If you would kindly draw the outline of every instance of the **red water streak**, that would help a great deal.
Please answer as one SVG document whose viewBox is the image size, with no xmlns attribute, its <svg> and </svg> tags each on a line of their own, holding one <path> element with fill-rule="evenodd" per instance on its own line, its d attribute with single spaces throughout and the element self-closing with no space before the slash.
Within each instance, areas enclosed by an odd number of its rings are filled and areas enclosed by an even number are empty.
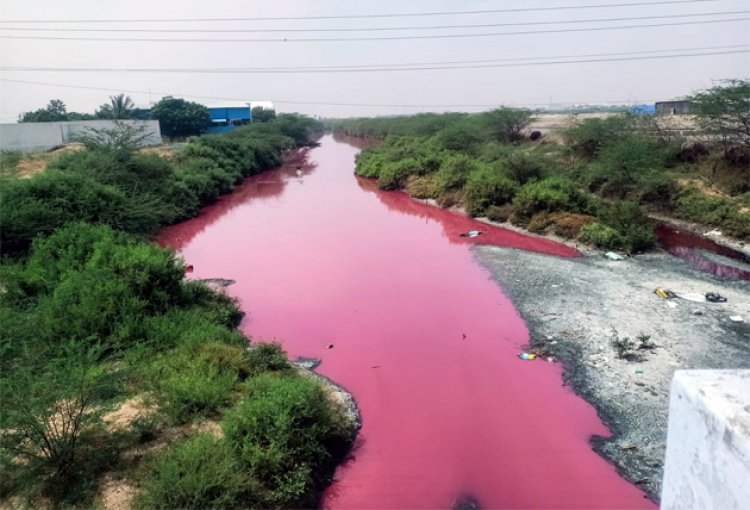
<svg viewBox="0 0 750 510">
<path fill-rule="evenodd" d="M 687 261 L 700 270 L 714 275 L 719 278 L 750 280 L 750 271 L 711 260 L 704 255 L 702 251 L 709 251 L 730 259 L 734 259 L 746 265 L 750 263 L 750 257 L 727 246 L 722 245 L 708 238 L 685 231 L 681 231 L 666 225 L 661 224 L 656 226 L 655 231 L 659 244 L 670 253 Z"/>
<path fill-rule="evenodd" d="M 559 255 L 575 255 L 575 249 L 478 223 L 462 215 L 413 201 L 401 193 L 383 192 L 353 175 L 355 148 L 325 137 L 320 148 L 295 153 L 282 169 L 254 177 L 195 219 L 164 230 L 160 242 L 179 248 L 186 261 L 195 267 L 193 278 L 223 277 L 238 280 L 228 291 L 240 299 L 248 315 L 241 327 L 255 339 L 279 339 L 291 355 L 321 358 L 320 372 L 352 392 L 362 411 L 363 427 L 350 460 L 337 471 L 336 480 L 323 498 L 324 508 L 448 508 L 461 494 L 470 494 L 486 508 L 654 508 L 641 491 L 621 478 L 611 465 L 592 451 L 589 437 L 609 434 L 592 407 L 562 385 L 561 366 L 543 361 L 521 361 L 516 356 L 528 340 L 528 331 L 512 304 L 473 257 L 467 242 L 489 242 Z M 460 232 L 482 229 L 488 233 L 475 239 L 461 238 Z M 295 166 L 307 160 L 309 174 L 297 179 Z"/>
</svg>

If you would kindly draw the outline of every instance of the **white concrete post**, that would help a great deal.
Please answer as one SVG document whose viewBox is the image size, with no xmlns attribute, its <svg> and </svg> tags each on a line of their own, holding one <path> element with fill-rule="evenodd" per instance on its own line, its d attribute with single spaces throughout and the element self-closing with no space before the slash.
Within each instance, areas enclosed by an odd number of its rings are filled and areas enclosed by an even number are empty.
<svg viewBox="0 0 750 510">
<path fill-rule="evenodd" d="M 750 509 L 750 370 L 683 370 L 675 373 L 671 389 L 666 457 L 661 506 L 662 510 L 717 510 Z"/>
</svg>

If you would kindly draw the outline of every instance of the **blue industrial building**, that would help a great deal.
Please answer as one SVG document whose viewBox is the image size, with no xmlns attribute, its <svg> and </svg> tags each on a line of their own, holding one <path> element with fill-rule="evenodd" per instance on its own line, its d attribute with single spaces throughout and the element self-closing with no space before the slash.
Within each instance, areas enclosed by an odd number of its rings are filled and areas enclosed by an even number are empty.
<svg viewBox="0 0 750 510">
<path fill-rule="evenodd" d="M 250 103 L 237 102 L 235 103 L 225 103 L 207 106 L 210 113 L 212 122 L 211 126 L 208 130 L 208 133 L 222 133 L 230 131 L 234 129 L 238 126 L 248 124 L 252 122 L 252 112 Z"/>
</svg>

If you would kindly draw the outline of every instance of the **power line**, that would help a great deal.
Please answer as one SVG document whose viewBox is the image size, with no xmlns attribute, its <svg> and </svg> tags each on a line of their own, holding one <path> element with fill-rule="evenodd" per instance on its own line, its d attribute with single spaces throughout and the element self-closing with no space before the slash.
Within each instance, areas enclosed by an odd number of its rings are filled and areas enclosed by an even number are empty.
<svg viewBox="0 0 750 510">
<path fill-rule="evenodd" d="M 517 67 L 579 63 L 594 63 L 678 58 L 733 54 L 750 53 L 750 46 L 745 45 L 740 49 L 721 51 L 710 51 L 698 53 L 684 53 L 661 55 L 648 55 L 612 57 L 613 54 L 598 54 L 609 58 L 574 58 L 578 56 L 560 57 L 533 57 L 525 59 L 509 59 L 505 62 L 500 59 L 494 63 L 475 63 L 445 64 L 441 65 L 435 64 L 410 67 L 385 67 L 287 68 L 177 68 L 89 68 L 37 67 L 6 67 L 0 68 L 2 72 L 127 72 L 160 74 L 161 73 L 220 74 L 310 74 L 384 72 L 395 72 L 412 71 Z M 567 60 L 550 60 L 553 58 L 564 58 Z M 518 60 L 532 60 L 525 62 L 518 62 Z"/>
<path fill-rule="evenodd" d="M 74 19 L 40 20 L 29 19 L 13 20 L 0 20 L 0 23 L 141 23 L 157 22 L 159 23 L 202 22 L 263 21 L 321 20 L 328 19 L 356 19 L 441 16 L 452 15 L 469 15 L 503 13 L 577 10 L 599 8 L 609 8 L 642 6 L 685 4 L 714 2 L 720 0 L 664 0 L 650 2 L 646 1 L 626 3 L 604 4 L 572 5 L 562 6 L 480 10 L 401 13 L 365 14 L 332 15 L 324 16 L 264 17 L 203 18 L 162 18 L 140 19 Z"/>
<path fill-rule="evenodd" d="M 12 36 L 0 35 L 0 39 L 46 40 L 67 41 L 129 42 L 197 42 L 220 43 L 289 43 L 312 42 L 346 42 L 369 41 L 404 40 L 446 39 L 508 36 L 553 33 L 586 32 L 648 28 L 659 28 L 669 26 L 678 26 L 697 25 L 745 21 L 750 19 L 747 17 L 716 20 L 690 21 L 679 22 L 601 27 L 573 28 L 529 31 L 503 32 L 497 32 L 466 34 L 414 35 L 375 37 L 368 36 L 362 37 L 342 38 L 338 37 L 322 38 L 241 39 L 177 38 L 101 38 L 79 37 L 37 36 Z"/>
<path fill-rule="evenodd" d="M 0 78 L 0 81 L 6 82 L 67 88 L 136 94 L 154 94 L 160 96 L 171 96 L 196 99 L 228 101 L 248 101 L 248 98 L 236 98 L 182 94 L 171 92 L 164 92 L 87 86 L 56 83 Z M 496 106 L 500 103 L 484 104 L 400 104 L 366 103 L 331 102 L 290 100 L 274 99 L 273 102 L 279 104 L 319 106 L 375 107 L 402 108 L 488 108 Z M 626 104 L 633 103 L 632 99 L 614 100 L 600 101 L 601 103 L 616 104 Z M 524 103 L 517 106 L 544 106 L 549 103 Z M 568 101 L 567 104 L 584 104 L 585 102 Z M 642 99 L 639 101 L 659 101 L 659 99 Z"/>
<path fill-rule="evenodd" d="M 687 18 L 728 15 L 749 14 L 750 10 L 740 10 L 738 11 L 727 11 L 696 13 L 626 17 L 600 18 L 522 22 L 443 25 L 355 28 L 320 28 L 258 29 L 156 29 L 140 28 L 136 29 L 102 28 L 40 28 L 18 27 L 0 27 L 0 31 L 51 32 L 105 32 L 128 33 L 259 33 L 336 32 L 363 32 L 386 31 L 429 30 L 465 29 L 478 28 L 492 28 L 514 26 L 523 26 L 611 22 L 663 19 Z"/>
</svg>

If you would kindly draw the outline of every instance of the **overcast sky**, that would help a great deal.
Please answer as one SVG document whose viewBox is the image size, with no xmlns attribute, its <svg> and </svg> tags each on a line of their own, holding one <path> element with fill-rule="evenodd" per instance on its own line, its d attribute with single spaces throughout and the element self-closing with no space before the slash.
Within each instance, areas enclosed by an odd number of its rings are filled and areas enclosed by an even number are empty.
<svg viewBox="0 0 750 510">
<path fill-rule="evenodd" d="M 139 68 L 213 68 L 393 65 L 406 63 L 512 59 L 606 54 L 602 58 L 631 58 L 643 55 L 606 56 L 616 53 L 692 49 L 681 53 L 741 51 L 727 46 L 750 45 L 750 22 L 746 20 L 718 23 L 702 23 L 707 20 L 749 18 L 750 0 L 711 0 L 641 6 L 408 17 L 372 17 L 360 19 L 319 19 L 211 22 L 8 24 L 6 20 L 148 19 L 298 17 L 539 8 L 635 3 L 639 0 L 515 0 L 413 1 L 275 0 L 271 1 L 183 0 L 179 2 L 76 0 L 0 0 L 0 67 Z M 125 90 L 139 106 L 157 100 L 165 93 L 206 103 L 209 97 L 243 100 L 272 100 L 279 111 L 294 111 L 323 116 L 356 116 L 451 110 L 475 111 L 499 104 L 532 106 L 553 103 L 645 103 L 677 97 L 712 85 L 712 80 L 750 77 L 750 53 L 741 53 L 662 59 L 517 66 L 466 69 L 286 74 L 232 74 L 28 71 L 0 71 L 1 79 L 43 83 L 47 85 L 0 81 L 0 122 L 14 122 L 20 112 L 41 107 L 53 98 L 63 99 L 70 111 L 92 111 L 112 94 Z M 692 24 L 619 30 L 575 31 L 528 34 L 368 41 L 294 41 L 301 38 L 346 38 L 412 36 L 564 30 L 641 24 L 663 25 L 688 22 Z M 170 42 L 7 39 L 8 36 L 113 38 L 246 38 L 281 39 L 281 42 Z M 496 27 L 359 32 L 350 29 L 423 26 L 532 23 Z M 105 32 L 38 32 L 40 28 L 105 29 Z M 626 17 L 642 20 L 549 24 L 554 22 Z M 299 32 L 303 29 L 349 29 L 345 32 Z M 279 29 L 283 32 L 228 32 L 228 30 Z M 166 29 L 216 30 L 212 32 L 162 32 Z M 158 30 L 154 32 L 112 32 L 113 29 Z M 10 31 L 10 27 L 34 27 L 35 31 Z M 732 13 L 708 16 L 682 16 L 702 13 Z M 104 89 L 64 88 L 59 84 Z M 352 105 L 417 105 L 421 106 L 356 106 Z"/>
</svg>

